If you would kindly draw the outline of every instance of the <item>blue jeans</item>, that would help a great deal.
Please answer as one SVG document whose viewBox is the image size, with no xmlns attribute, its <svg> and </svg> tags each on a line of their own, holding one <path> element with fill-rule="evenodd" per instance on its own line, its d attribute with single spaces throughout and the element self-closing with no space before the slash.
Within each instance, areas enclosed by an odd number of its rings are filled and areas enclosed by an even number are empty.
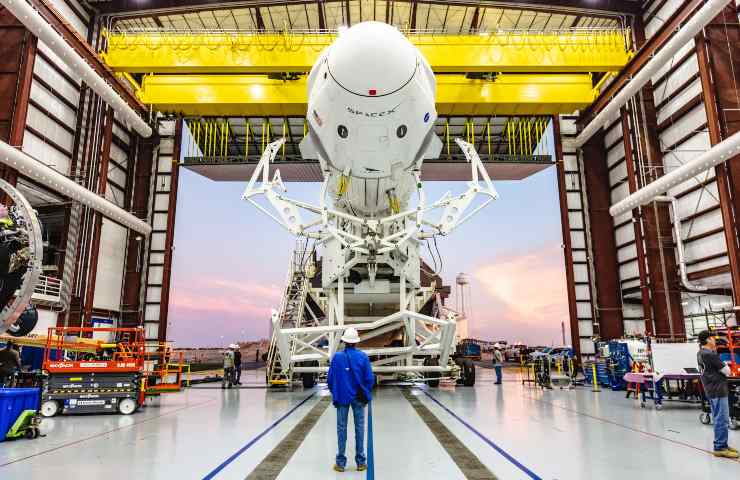
<svg viewBox="0 0 740 480">
<path fill-rule="evenodd" d="M 355 433 L 355 449 L 356 453 L 355 458 L 356 465 L 366 465 L 366 458 L 364 454 L 364 445 L 365 405 L 354 399 L 350 405 L 337 405 L 337 415 L 338 453 L 336 457 L 336 465 L 345 469 L 347 463 L 347 459 L 345 455 L 347 437 L 348 415 L 350 407 L 352 408 Z"/>
<path fill-rule="evenodd" d="M 710 404 L 712 417 L 714 428 L 714 450 L 718 451 L 726 449 L 728 445 L 729 415 L 729 408 L 728 397 L 723 397 L 721 398 L 712 398 L 708 399 Z"/>
<path fill-rule="evenodd" d="M 496 384 L 501 384 L 502 382 L 502 366 L 500 365 L 496 365 L 494 366 L 496 377 Z"/>
</svg>

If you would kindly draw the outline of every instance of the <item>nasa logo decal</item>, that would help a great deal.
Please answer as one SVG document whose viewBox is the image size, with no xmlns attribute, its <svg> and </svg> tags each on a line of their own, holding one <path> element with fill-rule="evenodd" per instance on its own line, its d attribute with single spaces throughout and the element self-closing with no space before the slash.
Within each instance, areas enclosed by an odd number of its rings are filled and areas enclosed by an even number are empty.
<svg viewBox="0 0 740 480">
<path fill-rule="evenodd" d="M 425 112 L 424 119 L 423 117 L 425 123 L 429 121 L 430 115 L 428 111 L 426 114 Z"/>
</svg>

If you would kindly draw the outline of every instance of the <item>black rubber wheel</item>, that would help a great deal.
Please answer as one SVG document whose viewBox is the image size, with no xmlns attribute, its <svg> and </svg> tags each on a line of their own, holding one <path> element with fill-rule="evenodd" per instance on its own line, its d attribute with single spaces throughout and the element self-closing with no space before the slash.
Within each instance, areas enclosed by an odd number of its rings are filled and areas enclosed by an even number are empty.
<svg viewBox="0 0 740 480">
<path fill-rule="evenodd" d="M 310 389 L 314 387 L 316 383 L 316 375 L 313 373 L 309 372 L 305 372 L 301 374 L 302 383 L 304 388 L 306 389 Z"/>
<path fill-rule="evenodd" d="M 429 387 L 435 388 L 439 386 L 440 382 L 439 378 L 442 374 L 439 372 L 427 372 L 426 376 L 430 379 L 426 380 L 426 382 Z M 439 362 L 438 358 L 427 357 L 424 361 L 424 366 L 438 366 Z"/>
<path fill-rule="evenodd" d="M 462 377 L 464 386 L 471 387 L 475 385 L 475 366 L 472 360 L 468 359 L 464 359 L 462 363 L 463 376 Z"/>
<path fill-rule="evenodd" d="M 705 413 L 701 413 L 699 417 L 701 423 L 705 425 L 709 425 L 711 422 L 711 417 L 709 413 L 703 412 Z"/>
</svg>

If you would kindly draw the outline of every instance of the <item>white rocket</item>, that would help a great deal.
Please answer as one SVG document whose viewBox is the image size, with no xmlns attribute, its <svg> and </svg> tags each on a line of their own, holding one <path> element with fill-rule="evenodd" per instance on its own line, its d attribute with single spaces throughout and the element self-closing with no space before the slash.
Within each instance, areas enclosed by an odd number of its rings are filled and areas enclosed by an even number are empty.
<svg viewBox="0 0 740 480">
<path fill-rule="evenodd" d="M 325 308 L 325 317 L 308 324 L 300 315 L 294 318 L 291 313 L 304 311 L 291 300 L 283 300 L 292 309 L 274 313 L 273 322 L 275 342 L 284 376 L 324 371 L 346 324 L 358 329 L 376 373 L 390 373 L 421 378 L 428 374 L 458 376 L 463 370 L 450 359 L 456 340 L 457 315 L 441 306 L 435 285 L 421 279 L 420 245 L 425 239 L 448 234 L 498 196 L 472 144 L 455 139 L 471 166 L 471 177 L 463 194 L 447 194 L 433 203 L 427 202 L 421 179 L 423 160 L 438 158 L 443 145 L 432 129 L 438 115 L 435 109 L 435 75 L 417 48 L 394 27 L 378 22 L 364 22 L 345 30 L 321 55 L 308 76 L 308 134 L 299 145 L 304 159 L 318 159 L 324 176 L 317 204 L 289 199 L 274 160 L 285 140 L 280 139 L 267 146 L 242 197 L 295 235 L 314 239 L 322 248 L 320 300 Z M 386 347 L 388 336 L 403 338 L 404 347 Z M 421 310 L 437 299 L 434 316 L 422 314 Z M 477 196 L 486 198 L 481 204 L 470 207 Z M 305 286 L 291 286 L 287 291 L 301 291 Z M 258 196 L 267 200 L 269 206 L 257 201 Z M 319 344 L 327 338 L 328 348 Z M 304 220 L 302 213 L 314 217 Z M 390 315 L 376 316 L 394 310 Z"/>
</svg>

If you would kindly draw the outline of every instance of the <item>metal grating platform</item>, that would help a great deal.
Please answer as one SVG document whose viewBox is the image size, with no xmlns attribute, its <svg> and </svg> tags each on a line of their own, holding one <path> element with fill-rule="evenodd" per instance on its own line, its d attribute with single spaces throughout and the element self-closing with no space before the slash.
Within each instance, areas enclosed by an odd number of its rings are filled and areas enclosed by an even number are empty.
<svg viewBox="0 0 740 480">
<path fill-rule="evenodd" d="M 248 181 L 257 164 L 256 160 L 244 161 L 244 157 L 186 157 L 181 166 L 215 181 Z M 489 160 L 483 159 L 488 173 L 493 180 L 522 180 L 554 164 L 550 155 L 521 156 L 517 155 L 493 155 Z M 470 177 L 470 166 L 466 161 L 438 159 L 424 162 L 422 169 L 422 181 L 467 181 Z M 288 182 L 322 182 L 322 175 L 317 161 L 304 161 L 287 160 L 274 163 L 271 167 L 270 176 L 279 167 L 282 180 Z"/>
</svg>

